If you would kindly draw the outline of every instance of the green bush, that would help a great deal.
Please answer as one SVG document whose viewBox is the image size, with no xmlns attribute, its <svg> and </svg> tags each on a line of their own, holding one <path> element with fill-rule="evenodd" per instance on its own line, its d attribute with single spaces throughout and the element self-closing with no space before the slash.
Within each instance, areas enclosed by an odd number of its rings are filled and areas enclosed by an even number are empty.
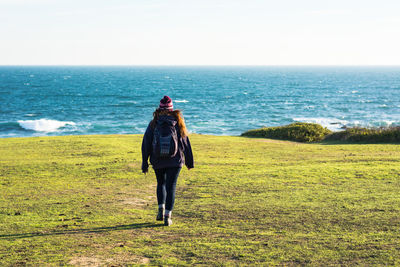
<svg viewBox="0 0 400 267">
<path fill-rule="evenodd" d="M 242 136 L 267 138 L 284 140 L 288 140 L 302 142 L 313 142 L 322 141 L 327 135 L 333 133 L 326 128 L 325 128 L 318 124 L 310 123 L 305 123 L 297 122 L 285 126 L 273 127 L 266 127 L 258 129 L 248 131 L 242 134 Z"/>
<path fill-rule="evenodd" d="M 378 128 L 363 128 L 355 127 L 353 128 L 349 128 L 343 131 L 333 133 L 329 135 L 324 139 L 327 141 L 342 141 L 354 142 L 377 143 L 396 143 L 400 142 L 400 127 Z"/>
</svg>

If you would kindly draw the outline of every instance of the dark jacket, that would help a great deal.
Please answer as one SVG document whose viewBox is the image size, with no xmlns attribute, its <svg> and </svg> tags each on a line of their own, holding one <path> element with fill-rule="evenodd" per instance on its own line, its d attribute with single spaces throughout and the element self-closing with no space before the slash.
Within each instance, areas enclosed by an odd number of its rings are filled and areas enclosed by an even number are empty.
<svg viewBox="0 0 400 267">
<path fill-rule="evenodd" d="M 148 159 L 150 156 L 150 162 L 154 169 L 157 169 L 173 167 L 181 167 L 185 164 L 189 168 L 193 168 L 194 164 L 192 151 L 189 139 L 187 136 L 183 138 L 180 133 L 179 127 L 176 123 L 176 127 L 178 138 L 178 153 L 174 157 L 165 159 L 159 158 L 154 157 L 152 151 L 152 146 L 154 131 L 150 122 L 143 137 L 142 148 L 142 171 L 147 173 L 148 167 Z M 177 121 L 174 117 L 166 115 L 158 117 L 158 120 L 170 120 Z"/>
</svg>

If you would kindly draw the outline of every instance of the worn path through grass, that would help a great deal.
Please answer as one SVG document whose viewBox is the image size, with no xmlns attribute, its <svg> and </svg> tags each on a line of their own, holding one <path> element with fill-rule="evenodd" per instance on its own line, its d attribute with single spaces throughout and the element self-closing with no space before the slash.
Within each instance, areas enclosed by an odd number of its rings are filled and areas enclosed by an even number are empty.
<svg viewBox="0 0 400 267">
<path fill-rule="evenodd" d="M 77 136 L 0 139 L 0 265 L 105 265 L 150 264 L 184 265 L 201 264 L 231 265 L 266 264 L 311 264 L 315 265 L 336 264 L 400 264 L 400 145 L 352 145 L 306 144 L 260 139 L 192 135 L 191 140 L 195 156 L 195 169 L 182 171 L 178 182 L 176 206 L 173 214 L 174 226 L 164 227 L 156 221 L 155 177 L 152 172 L 146 176 L 140 173 L 140 153 L 141 135 L 111 135 L 106 136 Z"/>
</svg>

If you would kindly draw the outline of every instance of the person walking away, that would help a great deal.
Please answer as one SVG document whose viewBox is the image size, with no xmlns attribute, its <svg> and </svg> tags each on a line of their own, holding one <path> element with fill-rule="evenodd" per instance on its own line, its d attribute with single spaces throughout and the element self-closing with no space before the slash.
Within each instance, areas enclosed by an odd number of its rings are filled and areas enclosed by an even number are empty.
<svg viewBox="0 0 400 267">
<path fill-rule="evenodd" d="M 157 180 L 157 190 L 158 212 L 156 220 L 160 221 L 164 221 L 164 225 L 168 226 L 172 224 L 171 216 L 174 205 L 177 180 L 184 163 L 189 170 L 194 168 L 194 163 L 192 151 L 188 136 L 188 132 L 185 125 L 183 116 L 181 110 L 173 110 L 173 103 L 170 97 L 164 96 L 160 101 L 159 107 L 153 113 L 153 119 L 149 124 L 143 137 L 142 146 L 142 172 L 147 174 L 149 165 L 148 160 L 150 156 L 150 163 L 154 169 Z"/>
</svg>

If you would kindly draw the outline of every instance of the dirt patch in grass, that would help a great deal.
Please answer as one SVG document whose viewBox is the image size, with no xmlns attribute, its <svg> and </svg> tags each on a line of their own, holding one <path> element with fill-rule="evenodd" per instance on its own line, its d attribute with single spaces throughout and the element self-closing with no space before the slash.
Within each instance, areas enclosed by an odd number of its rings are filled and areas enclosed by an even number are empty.
<svg viewBox="0 0 400 267">
<path fill-rule="evenodd" d="M 93 257 L 80 256 L 72 259 L 69 263 L 70 264 L 76 266 L 99 266 L 104 263 L 101 259 Z"/>
<path fill-rule="evenodd" d="M 148 206 L 150 205 L 150 201 L 145 199 L 137 198 L 126 198 L 128 199 L 120 200 L 120 204 L 125 206 L 129 205 L 127 206 L 141 207 Z"/>
<path fill-rule="evenodd" d="M 123 192 L 119 192 L 117 198 L 116 196 L 116 201 L 119 205 L 135 207 L 139 207 L 142 208 L 148 206 L 157 204 L 155 192 L 156 189 L 155 184 L 151 184 L 146 186 L 140 191 L 133 189 L 135 190 L 130 190 Z"/>
<path fill-rule="evenodd" d="M 131 172 L 140 170 L 141 166 L 138 162 L 132 162 L 125 165 L 125 170 L 127 171 L 131 171 Z"/>
<path fill-rule="evenodd" d="M 150 259 L 145 257 L 140 257 L 135 255 L 131 255 L 127 253 L 126 253 L 119 255 L 115 258 L 102 259 L 98 257 L 94 257 L 82 256 L 75 257 L 69 261 L 69 265 L 70 264 L 74 266 L 88 266 L 92 267 L 103 266 L 123 266 L 127 264 L 148 264 L 150 263 Z"/>
</svg>

